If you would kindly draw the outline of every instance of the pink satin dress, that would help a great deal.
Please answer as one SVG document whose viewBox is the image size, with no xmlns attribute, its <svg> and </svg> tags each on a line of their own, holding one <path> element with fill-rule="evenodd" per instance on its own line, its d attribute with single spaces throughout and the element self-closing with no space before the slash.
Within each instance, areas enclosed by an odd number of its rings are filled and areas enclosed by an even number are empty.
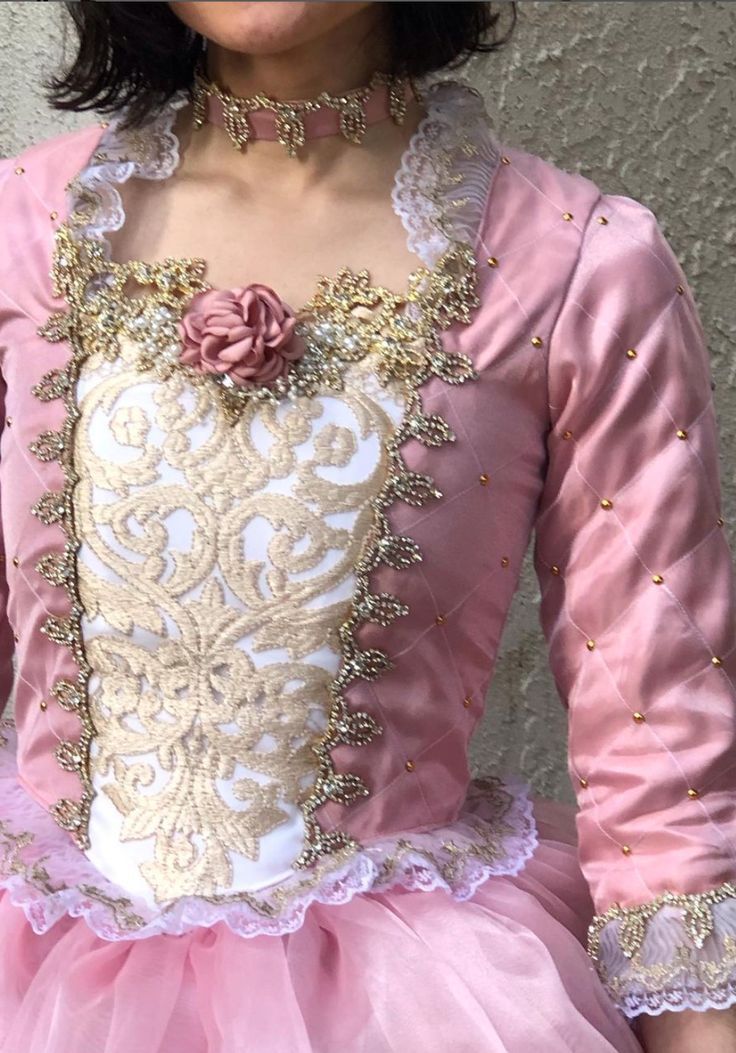
<svg viewBox="0 0 736 1053">
<path fill-rule="evenodd" d="M 180 162 L 173 118 L 186 99 L 178 95 L 133 134 L 114 121 L 51 138 L 0 164 L 0 356 L 3 404 L 0 474 L 3 556 L 0 687 L 9 701 L 0 753 L 0 1045 L 1 1053 L 404 1053 L 637 1053 L 640 1014 L 727 1006 L 736 1002 L 736 635 L 733 561 L 723 523 L 711 367 L 693 293 L 650 208 L 496 138 L 479 96 L 459 81 L 426 88 L 427 112 L 397 170 L 392 202 L 421 265 L 400 294 L 348 269 L 321 279 L 307 307 L 291 315 L 274 290 L 210 288 L 204 260 L 113 261 L 106 236 L 127 221 L 118 188 L 128 179 L 169 179 Z M 470 777 L 467 748 L 482 715 L 504 623 L 530 539 L 551 666 L 569 721 L 569 769 L 579 808 L 541 800 L 514 771 Z"/>
</svg>

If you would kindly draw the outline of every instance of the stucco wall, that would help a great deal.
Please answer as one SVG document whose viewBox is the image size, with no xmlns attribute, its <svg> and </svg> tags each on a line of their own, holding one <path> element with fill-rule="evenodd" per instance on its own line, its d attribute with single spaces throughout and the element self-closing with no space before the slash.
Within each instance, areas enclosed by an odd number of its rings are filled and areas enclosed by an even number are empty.
<svg viewBox="0 0 736 1053">
<path fill-rule="evenodd" d="M 715 396 L 721 428 L 721 455 L 727 529 L 736 551 L 736 355 L 736 138 L 733 121 L 736 108 L 736 4 L 725 2 L 650 2 L 538 3 L 521 1 L 516 38 L 504 51 L 473 62 L 466 74 L 484 93 L 499 136 L 570 170 L 582 171 L 609 192 L 633 196 L 653 209 L 676 251 L 693 288 L 707 334 L 716 382 Z M 565 718 L 548 670 L 546 649 L 538 627 L 538 593 L 529 553 L 506 630 L 486 718 L 471 752 L 475 771 L 519 766 L 539 790 L 565 799 L 572 797 L 565 764 Z M 53 69 L 62 46 L 61 4 L 7 2 L 0 4 L 0 38 L 4 46 L 0 69 L 0 157 L 13 153 L 22 146 L 89 120 L 89 116 L 67 117 L 49 111 L 42 99 L 38 83 Z"/>
</svg>

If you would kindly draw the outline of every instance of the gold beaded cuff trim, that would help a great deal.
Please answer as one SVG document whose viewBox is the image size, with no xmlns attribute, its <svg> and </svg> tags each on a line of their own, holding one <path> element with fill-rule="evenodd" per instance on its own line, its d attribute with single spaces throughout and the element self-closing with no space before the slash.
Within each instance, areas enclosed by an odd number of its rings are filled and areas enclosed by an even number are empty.
<svg viewBox="0 0 736 1053">
<path fill-rule="evenodd" d="M 736 884 L 726 882 L 704 893 L 686 894 L 667 891 L 646 904 L 630 907 L 614 904 L 603 914 L 595 917 L 588 930 L 588 951 L 609 994 L 628 1016 L 665 1009 L 702 1008 L 736 1002 Z"/>
</svg>

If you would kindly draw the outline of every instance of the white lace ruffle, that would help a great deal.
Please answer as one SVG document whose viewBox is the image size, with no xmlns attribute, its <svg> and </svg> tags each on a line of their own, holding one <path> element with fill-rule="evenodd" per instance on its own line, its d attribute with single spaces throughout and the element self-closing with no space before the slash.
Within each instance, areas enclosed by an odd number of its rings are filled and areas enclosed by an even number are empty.
<svg viewBox="0 0 736 1053">
<path fill-rule="evenodd" d="M 628 1017 L 689 1009 L 701 1011 L 712 1008 L 725 1008 L 736 1004 L 736 884 L 726 883 L 708 892 L 692 895 L 667 893 L 640 907 L 615 907 L 594 921 L 590 929 L 589 948 L 605 987 L 614 1001 Z"/>
<path fill-rule="evenodd" d="M 478 237 L 492 181 L 500 161 L 500 147 L 492 134 L 488 115 L 481 95 L 469 85 L 459 80 L 441 80 L 426 87 L 420 87 L 427 113 L 414 133 L 397 171 L 392 194 L 393 207 L 408 233 L 408 248 L 421 258 L 426 266 L 432 267 L 448 248 L 451 240 L 464 241 L 474 245 Z"/>
<path fill-rule="evenodd" d="M 183 897 L 157 911 L 132 901 L 120 888 L 107 881 L 19 782 L 16 764 L 16 733 L 10 724 L 2 726 L 6 745 L 0 749 L 0 816 L 13 818 L 0 819 L 0 888 L 6 889 L 13 904 L 22 908 L 35 932 L 44 933 L 63 916 L 82 917 L 98 937 L 111 941 L 139 939 L 162 933 L 175 934 L 223 922 L 239 936 L 281 935 L 298 929 L 311 902 L 341 904 L 361 892 L 385 890 L 395 886 L 424 891 L 443 889 L 457 900 L 470 899 L 480 885 L 493 875 L 514 875 L 520 872 L 539 844 L 528 785 L 518 778 L 474 780 L 460 816 L 450 825 L 421 832 L 402 833 L 366 844 L 353 855 L 329 857 L 307 875 L 295 875 L 260 892 L 229 899 Z"/>
<path fill-rule="evenodd" d="M 126 216 L 121 196 L 117 187 L 133 177 L 162 180 L 170 177 L 178 167 L 180 158 L 179 141 L 173 129 L 177 113 L 189 100 L 186 92 L 180 90 L 169 102 L 146 121 L 144 135 L 138 130 L 121 130 L 120 125 L 124 117 L 123 111 L 114 116 L 100 138 L 95 152 L 72 182 L 69 215 L 83 203 L 83 212 L 87 221 L 75 229 L 80 236 L 96 238 L 103 244 L 106 258 L 110 259 L 111 249 L 105 235 L 124 226 Z"/>
<path fill-rule="evenodd" d="M 391 196 L 392 205 L 408 233 L 407 247 L 431 268 L 454 241 L 476 242 L 493 177 L 500 159 L 500 148 L 493 136 L 482 96 L 462 80 L 444 80 L 428 83 L 417 81 L 427 112 L 414 133 L 397 169 Z M 74 180 L 69 212 L 84 202 L 87 222 L 77 230 L 83 236 L 94 237 L 102 242 L 107 259 L 112 252 L 105 235 L 124 226 L 125 212 L 118 186 L 133 177 L 162 180 L 171 176 L 179 165 L 180 145 L 174 127 L 177 111 L 188 103 L 187 92 L 180 91 L 138 130 L 120 130 L 123 114 L 114 117 L 102 135 L 94 154 Z"/>
</svg>

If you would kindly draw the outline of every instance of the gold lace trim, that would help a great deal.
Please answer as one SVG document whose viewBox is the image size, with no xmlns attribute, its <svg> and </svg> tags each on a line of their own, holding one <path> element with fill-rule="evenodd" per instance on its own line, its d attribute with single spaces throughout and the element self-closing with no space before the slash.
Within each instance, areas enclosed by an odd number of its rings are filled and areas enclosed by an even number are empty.
<svg viewBox="0 0 736 1053">
<path fill-rule="evenodd" d="M 603 982 L 615 999 L 623 999 L 634 987 L 654 996 L 685 976 L 708 993 L 713 992 L 732 977 L 736 962 L 736 935 L 723 935 L 717 958 L 700 956 L 696 952 L 704 949 L 707 939 L 715 934 L 714 906 L 729 900 L 736 900 L 736 884 L 726 882 L 714 889 L 699 893 L 689 894 L 667 891 L 645 904 L 628 907 L 613 904 L 603 915 L 596 915 L 588 929 L 588 951 Z M 645 946 L 654 926 L 660 920 L 660 912 L 667 907 L 677 908 L 683 913 L 678 924 L 681 936 L 678 942 L 667 940 L 668 961 L 646 961 Z M 602 950 L 602 934 L 609 925 L 612 930 L 615 946 L 628 964 L 624 974 L 616 975 Z M 612 938 L 610 929 L 606 938 Z"/>
<path fill-rule="evenodd" d="M 344 692 L 357 680 L 375 680 L 392 666 L 388 656 L 378 648 L 361 650 L 356 637 L 361 625 L 371 621 L 386 627 L 407 609 L 396 596 L 371 591 L 370 573 L 383 564 L 401 570 L 422 559 L 420 549 L 412 538 L 393 534 L 386 512 L 397 499 L 417 508 L 442 496 L 430 476 L 412 471 L 404 461 L 400 447 L 411 438 L 431 448 L 454 440 L 454 435 L 442 416 L 425 414 L 419 387 L 434 376 L 450 384 L 460 384 L 477 377 L 469 357 L 444 351 L 440 331 L 456 320 L 470 322 L 470 309 L 479 303 L 475 289 L 475 257 L 469 245 L 456 245 L 446 252 L 432 271 L 424 271 L 411 282 L 408 303 L 419 310 L 401 313 L 403 299 L 370 286 L 366 272 L 356 275 L 344 269 L 333 282 L 324 278 L 308 307 L 316 318 L 327 318 L 336 331 L 327 338 L 340 342 L 353 335 L 376 355 L 379 376 L 406 381 L 404 418 L 387 445 L 388 469 L 385 483 L 373 502 L 374 525 L 365 550 L 356 567 L 356 582 L 351 613 L 339 630 L 343 656 L 342 666 L 330 688 L 331 706 L 328 725 L 320 742 L 314 747 L 320 770 L 312 790 L 302 805 L 307 830 L 306 845 L 295 866 L 311 866 L 320 856 L 357 843 L 343 831 L 323 832 L 314 814 L 327 801 L 348 805 L 371 792 L 356 774 L 336 772 L 330 752 L 340 744 L 363 745 L 381 730 L 368 713 L 350 713 Z M 361 318 L 366 331 L 354 327 L 354 317 Z"/>
<path fill-rule="evenodd" d="M 51 813 L 59 825 L 70 832 L 79 848 L 89 847 L 87 829 L 92 798 L 92 789 L 89 765 L 89 751 L 95 732 L 87 702 L 87 685 L 92 673 L 85 654 L 79 620 L 83 613 L 76 572 L 76 556 L 80 543 L 75 531 L 72 496 L 78 477 L 73 464 L 73 429 L 79 415 L 73 391 L 80 360 L 73 351 L 73 358 L 66 367 L 49 371 L 31 391 L 43 401 L 62 397 L 66 413 L 60 432 L 44 431 L 28 448 L 41 461 L 59 461 L 65 479 L 61 491 L 46 491 L 32 507 L 31 512 L 45 524 L 58 524 L 67 538 L 61 552 L 49 551 L 36 564 L 36 569 L 50 584 L 63 588 L 69 598 L 69 614 L 65 617 L 49 616 L 41 625 L 41 631 L 54 642 L 69 648 L 78 669 L 76 680 L 58 679 L 50 690 L 62 709 L 76 714 L 82 724 L 78 741 L 60 741 L 54 753 L 62 770 L 77 773 L 83 790 L 79 801 L 63 797 L 52 806 Z"/>
<path fill-rule="evenodd" d="M 170 259 L 151 265 L 135 261 L 119 265 L 106 259 L 100 242 L 72 234 L 84 219 L 83 211 L 58 228 L 51 276 L 55 295 L 67 299 L 68 311 L 54 313 L 38 333 L 48 341 L 68 340 L 73 355 L 65 368 L 50 370 L 32 390 L 40 400 L 63 398 L 67 416 L 59 432 L 43 432 L 29 447 L 41 461 L 58 460 L 66 478 L 62 492 L 47 491 L 31 510 L 43 523 L 59 523 L 68 538 L 62 553 L 49 552 L 36 567 L 51 584 L 65 588 L 71 601 L 68 618 L 48 617 L 41 629 L 50 639 L 69 647 L 80 671 L 76 681 L 59 680 L 51 690 L 63 708 L 77 713 L 83 728 L 78 742 L 60 742 L 55 755 L 63 769 L 77 772 L 83 789 L 80 801 L 60 800 L 51 812 L 82 848 L 90 846 L 87 831 L 92 795 L 89 748 L 96 733 L 86 694 L 91 669 L 84 651 L 80 624 L 82 612 L 75 558 L 81 541 L 76 534 L 72 495 L 79 478 L 73 464 L 73 431 L 79 415 L 74 393 L 82 361 L 95 350 L 112 359 L 119 354 L 119 339 L 143 340 L 138 365 L 164 378 L 183 369 L 194 383 L 212 383 L 227 419 L 234 423 L 244 411 L 244 398 L 278 398 L 342 387 L 346 363 L 374 355 L 379 379 L 403 381 L 407 391 L 404 418 L 387 445 L 388 471 L 385 483 L 373 502 L 374 522 L 363 554 L 356 567 L 356 585 L 350 617 L 338 629 L 343 663 L 330 688 L 330 710 L 326 730 L 314 749 L 319 764 L 315 784 L 301 805 L 306 828 L 306 847 L 294 865 L 311 866 L 321 855 L 358 844 L 343 831 L 322 832 L 314 812 L 328 800 L 347 805 L 370 791 L 357 775 L 335 771 L 330 751 L 339 744 L 363 745 L 382 731 L 370 713 L 350 712 L 343 693 L 357 679 L 374 680 L 391 665 L 380 649 L 360 650 L 355 635 L 361 624 L 370 621 L 386 626 L 408 609 L 395 596 L 371 593 L 368 575 L 382 564 L 401 569 L 422 558 L 414 540 L 392 534 L 385 511 L 398 499 L 417 507 L 441 496 L 430 477 L 410 470 L 403 461 L 401 445 L 411 437 L 432 448 L 455 439 L 448 425 L 438 414 L 425 414 L 418 388 L 433 376 L 457 385 L 477 376 L 467 356 L 444 351 L 440 332 L 456 320 L 470 322 L 470 309 L 477 305 L 475 257 L 470 245 L 455 242 L 432 269 L 419 268 L 411 277 L 407 294 L 402 297 L 370 284 L 368 273 L 342 269 L 333 279 L 323 278 L 298 320 L 309 351 L 281 390 L 227 388 L 215 374 L 200 374 L 178 361 L 178 322 L 192 296 L 206 287 L 203 260 Z M 130 283 L 151 289 L 139 297 L 126 293 Z"/>
<path fill-rule="evenodd" d="M 35 842 L 34 834 L 26 832 L 16 834 L 11 831 L 5 821 L 0 818 L 0 875 L 8 877 L 13 876 L 20 876 L 27 885 L 46 896 L 52 896 L 66 891 L 70 887 L 65 884 L 55 885 L 41 859 L 26 864 L 21 857 L 21 853 Z M 87 899 L 97 902 L 109 908 L 114 916 L 116 924 L 123 930 L 133 932 L 145 925 L 144 919 L 132 910 L 132 903 L 129 898 L 111 896 L 93 885 L 82 883 L 78 887 L 79 892 Z"/>
<path fill-rule="evenodd" d="M 503 857 L 503 840 L 505 835 L 519 836 L 520 831 L 507 819 L 515 799 L 496 776 L 474 781 L 476 790 L 493 802 L 493 822 L 481 820 L 476 826 L 479 840 L 467 845 L 458 845 L 451 840 L 441 841 L 433 850 L 415 843 L 408 837 L 397 839 L 387 854 L 376 859 L 377 870 L 371 887 L 385 888 L 402 882 L 401 869 L 406 863 L 411 872 L 416 869 L 417 859 L 424 861 L 438 877 L 452 889 L 463 879 L 468 862 L 491 863 Z M 53 881 L 45 864 L 46 856 L 26 861 L 22 855 L 37 842 L 34 833 L 12 831 L 6 821 L 0 819 L 0 877 L 20 877 L 26 885 L 47 898 L 75 891 L 84 899 L 108 907 L 120 932 L 132 934 L 144 928 L 152 919 L 137 914 L 129 897 L 116 895 L 111 887 L 106 890 L 82 880 L 75 884 Z M 304 895 L 349 861 L 353 854 L 352 848 L 346 847 L 321 859 L 304 878 L 294 878 L 269 888 L 262 893 L 243 892 L 224 895 L 197 895 L 196 899 L 217 905 L 242 903 L 260 917 L 272 919 L 280 917 L 294 900 Z M 157 916 L 164 917 L 176 909 L 176 901 L 165 905 Z M 79 904 L 73 904 L 76 915 Z M 528 823 L 523 832 L 528 833 Z"/>
</svg>

